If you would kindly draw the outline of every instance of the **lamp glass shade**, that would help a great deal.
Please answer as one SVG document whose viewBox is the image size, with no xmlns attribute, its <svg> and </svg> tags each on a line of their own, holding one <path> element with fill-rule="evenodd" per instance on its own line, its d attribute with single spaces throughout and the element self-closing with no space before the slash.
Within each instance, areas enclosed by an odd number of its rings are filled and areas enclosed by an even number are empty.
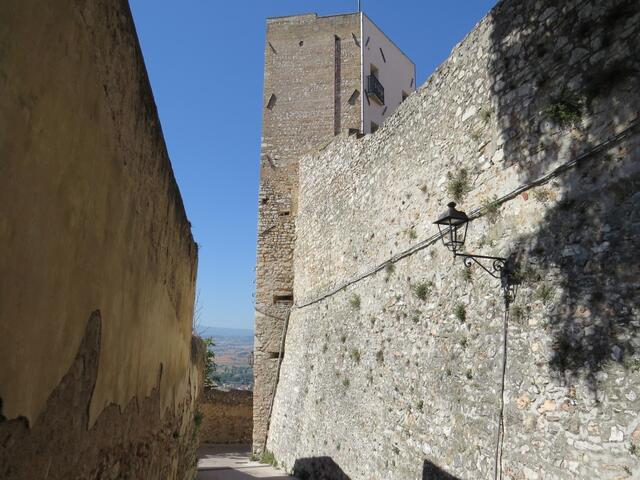
<svg viewBox="0 0 640 480">
<path fill-rule="evenodd" d="M 447 210 L 438 219 L 435 223 L 438 227 L 444 245 L 454 253 L 462 247 L 465 241 L 469 219 L 465 212 L 456 210 L 456 202 L 449 202 Z"/>
</svg>

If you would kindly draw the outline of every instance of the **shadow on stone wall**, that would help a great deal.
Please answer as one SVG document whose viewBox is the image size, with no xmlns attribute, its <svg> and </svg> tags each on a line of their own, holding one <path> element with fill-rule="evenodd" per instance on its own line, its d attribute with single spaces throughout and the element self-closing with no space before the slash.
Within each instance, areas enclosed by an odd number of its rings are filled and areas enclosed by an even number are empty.
<svg viewBox="0 0 640 480">
<path fill-rule="evenodd" d="M 335 462 L 331 457 L 311 457 L 309 458 L 302 458 L 295 461 L 293 469 L 293 475 L 300 480 L 351 480 Z"/>
<path fill-rule="evenodd" d="M 423 466 L 422 480 L 459 480 L 458 478 L 446 472 L 438 467 L 434 464 L 426 460 L 425 459 Z"/>
<path fill-rule="evenodd" d="M 640 111 L 640 33 L 640 4 L 636 0 L 535 2 L 520 0 L 500 3 L 492 13 L 493 21 L 491 71 L 494 81 L 493 92 L 496 117 L 503 141 L 505 167 L 518 164 L 522 183 L 531 182 L 560 164 L 591 150 L 632 123 Z M 522 236 L 511 255 L 519 266 L 522 281 L 529 284 L 537 298 L 548 303 L 549 323 L 543 327 L 553 336 L 553 354 L 550 360 L 551 370 L 562 380 L 585 378 L 593 390 L 597 392 L 598 374 L 607 362 L 629 363 L 640 345 L 639 324 L 631 306 L 640 304 L 638 248 L 640 235 L 640 177 L 638 173 L 638 128 L 628 139 L 587 158 L 575 168 L 565 171 L 549 184 L 529 191 L 527 200 L 540 202 L 549 208 L 536 234 Z M 560 285 L 556 292 L 551 285 Z"/>
</svg>

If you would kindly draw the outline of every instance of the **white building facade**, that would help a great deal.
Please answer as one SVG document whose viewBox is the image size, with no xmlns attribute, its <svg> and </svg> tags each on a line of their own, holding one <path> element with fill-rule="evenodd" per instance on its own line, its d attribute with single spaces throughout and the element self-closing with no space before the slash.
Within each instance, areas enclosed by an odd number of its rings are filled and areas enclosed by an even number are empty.
<svg viewBox="0 0 640 480">
<path fill-rule="evenodd" d="M 372 22 L 365 14 L 361 13 L 360 25 L 361 31 L 361 62 L 362 90 L 365 94 L 361 106 L 362 132 L 366 134 L 375 132 L 384 122 L 387 117 L 392 114 L 408 95 L 416 90 L 416 73 L 415 64 Z"/>
</svg>

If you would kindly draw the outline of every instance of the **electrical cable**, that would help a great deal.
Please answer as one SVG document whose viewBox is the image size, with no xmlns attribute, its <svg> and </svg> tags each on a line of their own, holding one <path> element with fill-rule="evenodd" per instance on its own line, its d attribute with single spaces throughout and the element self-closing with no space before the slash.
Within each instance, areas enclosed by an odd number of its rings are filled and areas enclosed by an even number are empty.
<svg viewBox="0 0 640 480">
<path fill-rule="evenodd" d="M 482 216 L 489 210 L 515 198 L 522 193 L 530 189 L 547 183 L 569 169 L 613 144 L 617 143 L 628 136 L 631 131 L 640 125 L 640 118 L 636 118 L 624 130 L 600 143 L 590 150 L 563 164 L 553 170 L 549 173 L 529 183 L 522 185 L 485 206 L 474 209 L 468 214 L 470 221 Z M 334 295 L 352 285 L 384 269 L 387 265 L 392 264 L 432 245 L 438 241 L 442 236 L 447 234 L 448 230 L 441 233 L 435 234 L 419 242 L 410 248 L 392 256 L 385 261 L 346 282 L 311 300 L 299 305 L 293 305 L 297 309 L 302 309 L 324 300 Z"/>
<path fill-rule="evenodd" d="M 504 400 L 506 381 L 507 354 L 508 350 L 508 317 L 510 301 L 509 300 L 509 292 L 505 290 L 504 300 L 503 335 L 503 347 L 501 379 L 500 402 L 500 408 L 498 422 L 498 430 L 496 444 L 494 480 L 502 480 L 502 461 L 505 429 L 504 424 L 504 410 L 505 402 Z"/>
</svg>

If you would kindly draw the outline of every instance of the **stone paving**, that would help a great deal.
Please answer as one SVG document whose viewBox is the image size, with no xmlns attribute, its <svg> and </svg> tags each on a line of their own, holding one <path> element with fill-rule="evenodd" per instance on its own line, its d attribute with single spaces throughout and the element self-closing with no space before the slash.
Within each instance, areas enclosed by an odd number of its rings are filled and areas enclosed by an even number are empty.
<svg viewBox="0 0 640 480">
<path fill-rule="evenodd" d="M 265 465 L 250 459 L 251 450 L 249 445 L 216 445 L 208 444 L 202 446 L 198 452 L 198 472 L 195 480 L 247 480 L 258 478 L 265 480 L 279 480 L 294 479 L 284 472 L 269 465 Z"/>
</svg>

